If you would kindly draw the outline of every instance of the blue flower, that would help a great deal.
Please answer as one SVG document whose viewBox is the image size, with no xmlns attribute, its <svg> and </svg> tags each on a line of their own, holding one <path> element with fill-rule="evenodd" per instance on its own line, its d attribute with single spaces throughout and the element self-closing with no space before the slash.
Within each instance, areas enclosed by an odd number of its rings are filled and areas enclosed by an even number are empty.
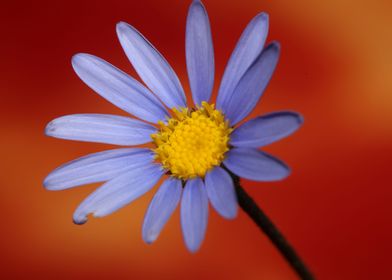
<svg viewBox="0 0 392 280">
<path fill-rule="evenodd" d="M 147 147 L 122 148 L 91 154 L 65 164 L 56 169 L 45 179 L 44 184 L 48 190 L 62 190 L 82 185 L 99 182 L 106 182 L 83 201 L 74 213 L 74 222 L 78 224 L 86 223 L 88 214 L 98 217 L 105 216 L 130 203 L 154 187 L 162 176 L 166 178 L 151 201 L 145 217 L 142 232 L 144 241 L 148 243 L 155 241 L 165 224 L 181 200 L 181 224 L 186 247 L 193 252 L 198 250 L 204 238 L 207 226 L 209 202 L 220 215 L 228 219 L 234 218 L 237 213 L 237 200 L 232 178 L 227 171 L 228 170 L 240 177 L 256 181 L 274 181 L 282 179 L 289 175 L 289 168 L 279 160 L 257 149 L 286 137 L 298 129 L 302 122 L 301 116 L 291 112 L 281 112 L 260 116 L 238 125 L 255 107 L 273 74 L 279 55 L 279 44 L 275 41 L 264 47 L 268 31 L 268 15 L 264 13 L 257 15 L 247 26 L 234 49 L 223 76 L 215 106 L 210 103 L 214 80 L 214 53 L 208 15 L 201 1 L 194 1 L 189 10 L 186 29 L 186 60 L 194 107 L 188 106 L 180 81 L 167 61 L 135 28 L 123 22 L 117 24 L 118 38 L 127 56 L 138 74 L 148 88 L 102 59 L 88 54 L 78 54 L 73 57 L 72 64 L 76 73 L 87 85 L 104 98 L 136 118 L 103 114 L 85 114 L 69 115 L 55 119 L 47 125 L 46 135 L 58 138 L 128 146 L 134 146 L 150 143 Z"/>
</svg>

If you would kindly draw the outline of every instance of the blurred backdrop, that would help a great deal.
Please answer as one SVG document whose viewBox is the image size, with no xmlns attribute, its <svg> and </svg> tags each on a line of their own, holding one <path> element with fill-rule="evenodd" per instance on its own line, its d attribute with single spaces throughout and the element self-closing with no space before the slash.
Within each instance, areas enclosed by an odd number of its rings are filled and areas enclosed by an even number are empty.
<svg viewBox="0 0 392 280">
<path fill-rule="evenodd" d="M 56 117 L 73 113 L 108 113 L 125 114 L 101 98 L 80 81 L 71 68 L 70 59 L 77 52 L 92 53 L 105 59 L 129 73 L 134 74 L 116 38 L 115 23 L 125 21 L 135 26 L 162 52 L 177 72 L 185 88 L 189 89 L 186 73 L 184 45 L 185 20 L 190 2 L 181 0 L 109 1 L 11 1 L 3 2 L 0 9 L 1 103 L 0 120 L 2 135 L 1 139 L 0 208 L 2 219 L 0 234 L 0 279 L 296 279 L 295 275 L 267 239 L 242 211 L 235 221 L 225 221 L 212 211 L 205 241 L 198 254 L 189 254 L 182 242 L 178 210 L 154 245 L 144 245 L 141 236 L 141 223 L 153 191 L 122 210 L 105 218 L 93 219 L 81 227 L 72 223 L 73 209 L 98 185 L 93 185 L 60 192 L 45 191 L 41 182 L 49 172 L 60 164 L 85 154 L 111 148 L 104 145 L 58 140 L 45 137 L 43 133 L 46 123 Z M 237 1 L 205 0 L 212 26 L 216 56 L 216 81 L 220 80 L 227 60 L 243 28 L 260 10 L 270 13 L 270 40 L 279 40 L 282 46 L 282 55 L 276 72 L 253 116 L 272 111 L 286 109 L 302 112 L 306 123 L 295 135 L 266 148 L 290 165 L 294 172 L 286 181 L 275 183 L 257 183 L 244 181 L 245 188 L 280 228 L 319 279 L 391 279 L 390 259 L 392 227 L 391 223 L 392 89 L 392 1 L 329 1 L 247 0 Z"/>
</svg>

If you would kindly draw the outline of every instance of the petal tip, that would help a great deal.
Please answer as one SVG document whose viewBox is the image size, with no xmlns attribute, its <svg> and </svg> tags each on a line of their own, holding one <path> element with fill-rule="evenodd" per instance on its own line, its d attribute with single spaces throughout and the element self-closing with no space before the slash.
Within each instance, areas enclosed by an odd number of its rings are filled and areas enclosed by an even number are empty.
<svg viewBox="0 0 392 280">
<path fill-rule="evenodd" d="M 282 162 L 284 170 L 284 171 L 281 176 L 281 177 L 277 179 L 277 181 L 281 181 L 285 179 L 290 176 L 292 172 L 291 173 L 291 168 L 285 164 L 283 163 Z"/>
<path fill-rule="evenodd" d="M 200 244 L 186 244 L 186 246 L 189 252 L 193 254 L 197 253 L 198 252 L 200 248 Z"/>
<path fill-rule="evenodd" d="M 77 61 L 78 61 L 81 54 L 79 53 L 75 54 L 71 57 L 71 64 L 73 68 L 74 68 L 77 63 Z"/>
<path fill-rule="evenodd" d="M 71 59 L 71 63 L 74 68 L 84 59 L 90 58 L 91 57 L 95 57 L 91 55 L 86 53 L 76 53 L 78 54 L 74 54 Z"/>
<path fill-rule="evenodd" d="M 116 24 L 116 31 L 118 35 L 119 36 L 123 34 L 125 32 L 131 29 L 133 29 L 133 27 L 129 24 L 123 21 L 121 21 Z"/>
<path fill-rule="evenodd" d="M 300 126 L 301 125 L 304 123 L 304 117 L 300 114 L 296 113 L 297 120 Z"/>
<path fill-rule="evenodd" d="M 49 191 L 53 191 L 57 190 L 53 184 L 52 185 L 51 178 L 51 174 L 50 174 L 44 179 L 43 184 L 44 189 L 48 190 Z"/>
<path fill-rule="evenodd" d="M 144 242 L 148 245 L 152 245 L 153 243 L 153 241 L 149 240 L 144 240 Z"/>
<path fill-rule="evenodd" d="M 269 20 L 269 14 L 265 12 L 260 12 L 260 13 L 256 15 L 255 19 L 265 22 L 267 22 L 268 24 Z"/>
<path fill-rule="evenodd" d="M 270 48 L 279 53 L 281 49 L 281 45 L 280 42 L 276 41 L 272 41 L 267 47 L 268 48 Z"/>
<path fill-rule="evenodd" d="M 44 132 L 45 135 L 48 136 L 53 136 L 54 131 L 55 133 L 56 128 L 55 124 L 55 120 L 54 120 L 50 122 L 46 125 Z"/>
<path fill-rule="evenodd" d="M 119 21 L 118 23 L 117 21 L 116 28 L 119 29 L 120 29 L 127 26 L 128 24 L 127 23 L 123 21 Z"/>
<path fill-rule="evenodd" d="M 201 0 L 193 0 L 192 5 L 191 3 L 192 8 L 193 6 L 198 5 L 202 7 L 204 10 L 204 5 Z"/>
<path fill-rule="evenodd" d="M 236 207 L 232 209 L 232 211 L 228 213 L 224 216 L 225 219 L 230 220 L 234 220 L 238 215 L 238 207 L 236 204 Z"/>
<path fill-rule="evenodd" d="M 233 219 L 237 218 L 238 214 L 238 207 L 236 207 L 234 211 L 233 209 L 233 211 L 229 213 L 225 213 L 224 215 L 221 214 L 223 218 L 225 218 L 227 220 L 235 220 Z"/>
<path fill-rule="evenodd" d="M 72 67 L 77 75 L 80 77 L 81 73 L 82 69 L 86 67 L 89 62 L 91 65 L 92 60 L 96 59 L 98 58 L 93 55 L 85 53 L 76 53 L 78 54 L 74 54 L 71 59 L 71 63 Z"/>
<path fill-rule="evenodd" d="M 87 215 L 89 214 L 83 211 L 79 208 L 74 212 L 73 217 L 73 223 L 77 225 L 81 225 L 85 224 L 88 220 L 88 219 Z"/>
<path fill-rule="evenodd" d="M 47 190 L 51 190 L 51 187 L 48 177 L 46 177 L 43 182 L 43 187 Z"/>
<path fill-rule="evenodd" d="M 155 234 L 147 233 L 143 233 L 142 236 L 143 239 L 146 244 L 151 245 L 155 240 L 156 242 L 156 240 L 158 236 Z"/>
<path fill-rule="evenodd" d="M 74 217 L 73 219 L 73 223 L 77 225 L 81 225 L 85 224 L 88 220 L 87 217 Z"/>
</svg>

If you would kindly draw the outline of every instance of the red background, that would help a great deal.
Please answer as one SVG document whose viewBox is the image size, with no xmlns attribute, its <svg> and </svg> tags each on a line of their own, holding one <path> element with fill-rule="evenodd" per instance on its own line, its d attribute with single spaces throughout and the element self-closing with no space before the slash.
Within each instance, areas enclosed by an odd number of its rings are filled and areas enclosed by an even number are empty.
<svg viewBox="0 0 392 280">
<path fill-rule="evenodd" d="M 113 215 L 100 219 L 92 219 L 84 226 L 73 225 L 71 217 L 74 209 L 96 186 L 88 186 L 61 192 L 48 192 L 42 186 L 42 179 L 59 164 L 88 153 L 109 148 L 104 145 L 57 140 L 46 137 L 42 133 L 47 122 L 58 116 L 74 113 L 92 112 L 125 114 L 89 90 L 72 71 L 69 58 L 78 51 L 98 55 L 132 74 L 130 65 L 122 51 L 115 35 L 115 23 L 121 20 L 129 22 L 145 34 L 170 62 L 187 88 L 184 48 L 185 22 L 189 1 L 171 0 L 113 1 L 8 1 L 1 4 L 0 14 L 1 96 L 1 133 L 0 209 L 2 216 L 0 235 L 0 279 L 220 279 L 296 279 L 295 275 L 267 239 L 242 212 L 236 220 L 227 222 L 211 211 L 206 239 L 200 251 L 194 255 L 187 252 L 181 237 L 178 210 L 156 243 L 151 246 L 144 244 L 141 238 L 141 226 L 144 213 L 153 192 Z M 260 104 L 252 115 L 285 109 L 302 112 L 306 122 L 299 132 L 267 149 L 288 163 L 294 172 L 287 180 L 277 183 L 244 182 L 246 189 L 278 225 L 319 279 L 387 279 L 392 277 L 390 261 L 392 225 L 391 217 L 392 95 L 392 22 L 390 1 L 288 1 L 237 1 L 205 0 L 210 17 L 215 45 L 217 70 L 216 81 L 220 80 L 227 60 L 243 28 L 260 10 L 270 13 L 270 40 L 276 39 L 282 43 L 282 55 L 277 70 Z"/>
</svg>

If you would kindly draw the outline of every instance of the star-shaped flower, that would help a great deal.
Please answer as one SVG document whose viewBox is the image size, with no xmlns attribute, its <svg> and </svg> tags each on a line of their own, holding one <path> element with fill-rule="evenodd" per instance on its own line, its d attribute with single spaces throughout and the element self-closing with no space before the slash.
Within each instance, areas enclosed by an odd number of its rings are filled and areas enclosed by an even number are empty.
<svg viewBox="0 0 392 280">
<path fill-rule="evenodd" d="M 170 65 L 156 49 L 133 27 L 123 22 L 117 23 L 117 34 L 124 51 L 138 74 L 147 87 L 100 58 L 87 54 L 78 54 L 73 57 L 72 62 L 75 72 L 87 85 L 107 100 L 137 118 L 100 114 L 84 114 L 70 115 L 58 118 L 49 123 L 46 129 L 46 135 L 64 139 L 104 143 L 125 146 L 134 146 L 150 143 L 148 147 L 121 148 L 88 155 L 61 166 L 48 175 L 43 184 L 49 190 L 62 190 L 90 183 L 106 182 L 82 202 L 74 213 L 74 221 L 78 224 L 86 223 L 88 214 L 98 217 L 105 216 L 130 203 L 154 187 L 163 175 L 165 179 L 152 200 L 145 216 L 142 233 L 144 239 L 148 244 L 155 240 L 181 200 L 181 222 L 184 239 L 188 249 L 193 252 L 198 250 L 204 238 L 207 226 L 209 201 L 218 213 L 229 220 L 237 215 L 237 200 L 232 178 L 227 170 L 241 177 L 256 181 L 278 181 L 289 175 L 289 168 L 279 160 L 258 149 L 289 135 L 301 125 L 302 119 L 298 114 L 290 112 L 279 112 L 257 117 L 237 126 L 253 110 L 271 78 L 279 58 L 279 44 L 275 41 L 264 47 L 268 31 L 268 16 L 264 13 L 257 15 L 247 26 L 234 49 L 223 76 L 215 106 L 210 102 L 214 81 L 214 52 L 208 15 L 201 1 L 194 1 L 189 10 L 186 31 L 186 61 L 194 108 L 187 102 L 181 83 Z"/>
</svg>

